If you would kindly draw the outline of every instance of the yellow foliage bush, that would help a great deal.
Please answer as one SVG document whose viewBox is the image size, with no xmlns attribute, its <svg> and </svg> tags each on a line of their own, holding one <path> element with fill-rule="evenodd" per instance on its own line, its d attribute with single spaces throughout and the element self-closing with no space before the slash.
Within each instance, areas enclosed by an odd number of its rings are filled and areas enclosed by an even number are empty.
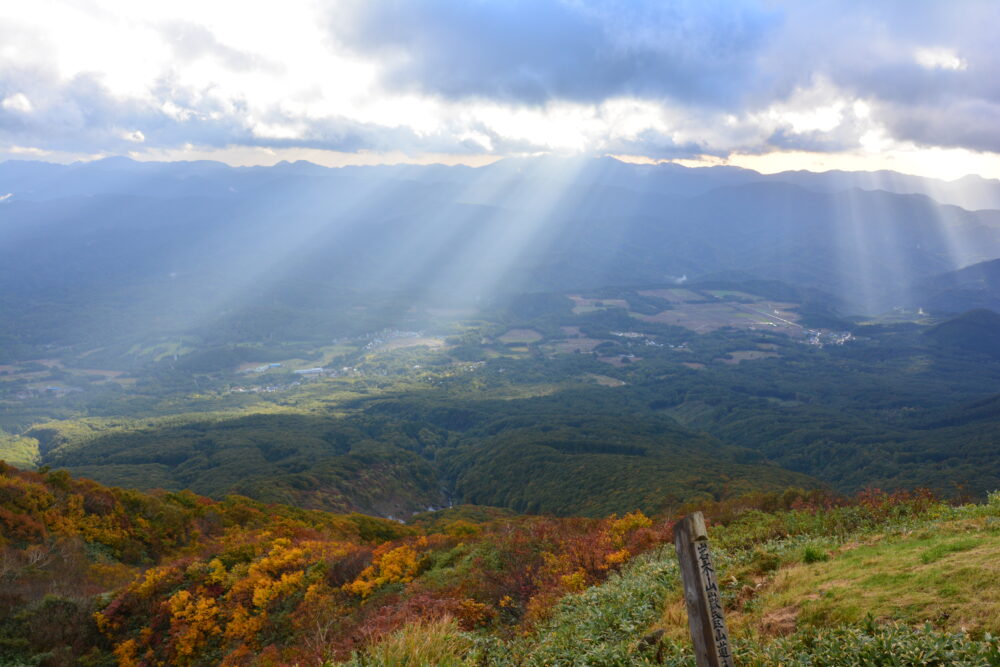
<svg viewBox="0 0 1000 667">
<path fill-rule="evenodd" d="M 134 639 L 129 639 L 115 646 L 114 653 L 118 661 L 119 667 L 138 667 L 139 663 L 137 657 L 137 647 Z"/>
<path fill-rule="evenodd" d="M 418 572 L 420 564 L 420 556 L 414 548 L 408 545 L 403 545 L 380 554 L 377 550 L 374 562 L 362 572 L 355 581 L 345 585 L 344 589 L 362 597 L 367 597 L 377 588 L 388 583 L 408 583 L 412 581 Z"/>
<path fill-rule="evenodd" d="M 180 590 L 168 599 L 168 607 L 171 613 L 171 634 L 175 637 L 174 646 L 176 652 L 184 662 L 194 658 L 199 648 L 213 635 L 221 634 L 222 630 L 218 625 L 217 620 L 219 609 L 214 598 L 195 596 L 186 590 Z"/>
<path fill-rule="evenodd" d="M 569 592 L 579 592 L 585 589 L 587 585 L 587 573 L 581 569 L 573 573 L 561 576 L 560 580 L 562 587 Z"/>
<path fill-rule="evenodd" d="M 6 504 L 10 504 L 27 509 L 43 510 L 54 504 L 54 496 L 42 485 L 17 476 L 0 475 L 0 496 Z"/>
<path fill-rule="evenodd" d="M 267 620 L 267 616 L 266 612 L 255 615 L 243 607 L 237 607 L 233 613 L 231 619 L 227 625 L 224 632 L 224 636 L 229 639 L 237 639 L 249 645 L 256 646 L 255 638 L 264 626 Z"/>
<path fill-rule="evenodd" d="M 613 543 L 617 547 L 622 547 L 625 535 L 634 530 L 651 526 L 653 521 L 645 516 L 642 512 L 637 510 L 620 518 L 610 518 L 608 531 Z"/>
<path fill-rule="evenodd" d="M 627 548 L 623 548 L 605 556 L 605 562 L 608 566 L 621 564 L 628 560 L 631 554 Z"/>
<path fill-rule="evenodd" d="M 170 567 L 156 567 L 150 569 L 145 572 L 142 578 L 138 583 L 133 585 L 133 592 L 140 597 L 150 597 L 156 590 L 161 583 L 170 577 L 172 573 Z"/>
</svg>

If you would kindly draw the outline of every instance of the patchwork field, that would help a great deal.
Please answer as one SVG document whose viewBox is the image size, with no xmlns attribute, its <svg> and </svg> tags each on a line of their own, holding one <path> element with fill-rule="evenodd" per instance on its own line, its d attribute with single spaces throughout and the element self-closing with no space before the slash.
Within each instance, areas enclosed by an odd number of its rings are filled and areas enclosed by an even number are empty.
<svg viewBox="0 0 1000 667">
<path fill-rule="evenodd" d="M 582 353 L 587 354 L 591 352 L 600 344 L 605 341 L 583 337 L 557 341 L 549 345 L 545 346 L 546 351 L 553 353 L 560 354 Z"/>
<path fill-rule="evenodd" d="M 624 381 L 604 375 L 592 373 L 586 373 L 583 377 L 596 383 L 599 385 L 609 387 L 620 387 L 626 385 Z"/>
<path fill-rule="evenodd" d="M 510 329 L 497 338 L 504 344 L 519 343 L 531 343 L 539 341 L 543 338 L 542 334 L 533 329 L 519 328 L 521 329 Z"/>
<path fill-rule="evenodd" d="M 598 358 L 599 361 L 609 364 L 615 367 L 621 368 L 631 363 L 635 363 L 641 361 L 643 357 L 633 356 L 629 357 L 615 355 L 617 356 L 603 356 Z"/>
<path fill-rule="evenodd" d="M 569 295 L 568 298 L 574 302 L 573 314 L 583 314 L 611 308 L 616 308 L 627 309 L 628 305 L 627 301 L 623 299 L 586 298 L 580 295 Z"/>
<path fill-rule="evenodd" d="M 659 298 L 674 303 L 683 303 L 691 301 L 702 301 L 707 297 L 697 292 L 682 288 L 666 288 L 660 289 L 643 290 L 638 292 L 641 296 L 649 296 Z"/>
<path fill-rule="evenodd" d="M 417 337 L 413 338 L 399 338 L 390 340 L 380 347 L 379 350 L 388 351 L 413 347 L 424 346 L 431 348 L 437 348 L 445 346 L 444 340 L 432 337 Z"/>
<path fill-rule="evenodd" d="M 734 365 L 746 361 L 778 357 L 778 353 L 762 350 L 736 350 L 728 353 L 727 357 L 718 359 L 723 363 Z"/>
<path fill-rule="evenodd" d="M 684 327 L 699 333 L 705 333 L 725 327 L 749 330 L 766 330 L 779 332 L 795 337 L 805 336 L 806 331 L 797 321 L 800 317 L 791 310 L 795 304 L 771 301 L 758 301 L 751 304 L 730 302 L 690 303 L 680 304 L 675 308 L 652 315 L 634 314 L 635 318 L 645 321 Z"/>
<path fill-rule="evenodd" d="M 20 381 L 25 383 L 25 388 L 34 391 L 39 391 L 48 388 L 57 388 L 69 390 L 62 386 L 65 382 L 78 385 L 81 381 L 88 384 L 101 384 L 114 381 L 119 384 L 129 384 L 135 381 L 134 378 L 127 378 L 125 371 L 105 369 L 67 367 L 60 360 L 50 359 L 36 359 L 13 365 L 0 365 L 0 382 L 11 382 Z"/>
</svg>

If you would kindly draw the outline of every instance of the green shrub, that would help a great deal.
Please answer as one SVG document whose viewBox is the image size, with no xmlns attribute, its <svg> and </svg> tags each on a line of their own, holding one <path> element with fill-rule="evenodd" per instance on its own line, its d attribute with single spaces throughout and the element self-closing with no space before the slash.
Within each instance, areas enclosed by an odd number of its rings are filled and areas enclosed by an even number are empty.
<svg viewBox="0 0 1000 667">
<path fill-rule="evenodd" d="M 845 627 L 802 630 L 789 637 L 766 643 L 736 641 L 735 652 L 741 665 L 748 667 L 762 667 L 776 665 L 808 665 L 812 667 L 830 667 L 846 665 L 875 665 L 894 666 L 923 665 L 944 667 L 955 665 L 986 666 L 1000 664 L 1000 640 L 987 634 L 980 642 L 963 633 L 952 634 L 936 632 L 929 626 L 916 629 L 901 625 L 878 626 L 872 623 L 861 628 Z"/>
<path fill-rule="evenodd" d="M 810 564 L 829 560 L 829 554 L 813 546 L 807 546 L 804 550 L 802 560 L 805 564 Z"/>
</svg>

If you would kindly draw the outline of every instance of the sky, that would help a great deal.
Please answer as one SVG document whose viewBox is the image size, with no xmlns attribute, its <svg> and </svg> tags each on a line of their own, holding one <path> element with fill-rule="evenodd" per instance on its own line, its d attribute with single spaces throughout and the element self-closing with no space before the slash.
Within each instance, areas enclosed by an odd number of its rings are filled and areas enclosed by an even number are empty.
<svg viewBox="0 0 1000 667">
<path fill-rule="evenodd" d="M 1000 3 L 996 0 L 364 0 L 207 0 L 35 0 L 0 3 L 0 159 L 84 160 L 119 154 L 147 160 L 214 159 L 237 165 L 304 159 L 326 165 L 410 162 L 482 164 L 504 157 L 542 153 L 610 155 L 641 162 L 668 160 L 692 165 L 729 164 L 770 172 L 792 169 L 894 170 L 951 180 L 969 174 L 1000 179 Z"/>
</svg>

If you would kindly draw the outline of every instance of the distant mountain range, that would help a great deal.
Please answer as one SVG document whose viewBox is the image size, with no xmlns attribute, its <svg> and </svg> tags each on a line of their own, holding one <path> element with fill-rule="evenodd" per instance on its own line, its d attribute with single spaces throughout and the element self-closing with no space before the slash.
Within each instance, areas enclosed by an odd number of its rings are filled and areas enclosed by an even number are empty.
<svg viewBox="0 0 1000 667">
<path fill-rule="evenodd" d="M 0 335 L 15 345 L 30 322 L 34 338 L 61 330 L 118 332 L 147 326 L 175 332 L 215 314 L 251 307 L 322 309 L 337 301 L 330 295 L 405 291 L 411 300 L 474 303 L 502 294 L 702 280 L 775 280 L 828 293 L 842 314 L 883 312 L 898 306 L 923 306 L 947 312 L 995 305 L 996 292 L 978 290 L 960 272 L 954 280 L 935 277 L 1000 256 L 1000 211 L 971 211 L 939 201 L 1000 205 L 1000 183 L 973 178 L 950 184 L 891 173 L 790 172 L 768 176 L 728 167 L 690 169 L 676 165 L 632 165 L 611 159 L 577 160 L 546 158 L 506 160 L 481 168 L 410 165 L 329 169 L 302 162 L 238 169 L 214 162 L 143 163 L 114 157 L 91 163 L 67 165 L 13 161 L 0 164 L 0 223 L 0 304 L 9 315 Z"/>
<path fill-rule="evenodd" d="M 570 181 L 585 187 L 601 186 L 662 195 L 687 197 L 706 193 L 718 187 L 771 182 L 789 183 L 817 192 L 835 192 L 857 189 L 869 191 L 880 190 L 897 194 L 923 194 L 942 204 L 955 205 L 969 210 L 1000 209 L 1000 181 L 971 175 L 950 182 L 887 171 L 863 172 L 829 171 L 825 172 L 789 171 L 765 175 L 749 169 L 721 166 L 692 168 L 670 163 L 651 165 L 626 163 L 612 158 L 508 158 L 481 168 L 435 165 L 358 166 L 329 169 L 306 161 L 279 163 L 271 167 L 232 167 L 213 161 L 173 162 L 138 162 L 121 156 L 68 165 L 31 161 L 9 161 L 0 163 L 0 196 L 11 192 L 18 197 L 36 200 L 80 195 L 119 194 L 162 196 L 216 196 L 248 191 L 280 181 L 317 180 L 332 182 L 393 179 L 443 184 L 464 184 L 477 179 L 508 179 L 517 174 L 545 175 L 555 180 Z"/>
</svg>

